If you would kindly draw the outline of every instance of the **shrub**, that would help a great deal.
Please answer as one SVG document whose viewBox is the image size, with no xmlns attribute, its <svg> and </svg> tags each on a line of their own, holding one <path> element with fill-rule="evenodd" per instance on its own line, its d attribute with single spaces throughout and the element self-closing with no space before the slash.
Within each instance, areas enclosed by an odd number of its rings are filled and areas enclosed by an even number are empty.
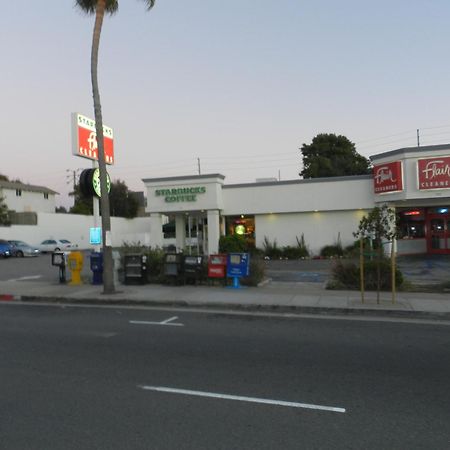
<svg viewBox="0 0 450 450">
<path fill-rule="evenodd" d="M 325 257 L 339 257 L 343 256 L 344 252 L 344 251 L 341 245 L 335 244 L 333 245 L 327 245 L 322 248 L 320 252 L 320 256 Z"/>
<path fill-rule="evenodd" d="M 161 281 L 162 277 L 164 261 L 164 251 L 158 247 L 153 248 L 150 246 L 146 246 L 138 242 L 129 243 L 125 242 L 120 250 L 121 256 L 121 261 L 122 269 L 124 266 L 124 258 L 125 254 L 133 254 L 131 253 L 141 254 L 147 256 L 147 261 L 146 282 L 152 283 L 157 283 Z"/>
<path fill-rule="evenodd" d="M 264 279 L 265 275 L 265 263 L 263 259 L 256 257 L 250 257 L 250 265 L 249 269 L 251 274 L 247 277 L 241 279 L 242 284 L 248 286 L 256 286 Z"/>
<path fill-rule="evenodd" d="M 332 268 L 333 281 L 339 286 L 346 289 L 360 289 L 360 265 L 353 262 L 343 262 L 339 261 Z M 377 261 L 366 261 L 364 265 L 364 285 L 365 290 L 377 290 Z M 391 263 L 389 259 L 385 258 L 380 263 L 380 290 L 392 290 L 391 273 Z M 396 287 L 400 287 L 403 283 L 403 276 L 400 270 L 396 266 Z"/>
<path fill-rule="evenodd" d="M 248 252 L 249 248 L 247 241 L 244 237 L 236 234 L 233 235 L 221 236 L 219 240 L 219 253 L 244 253 Z"/>
<path fill-rule="evenodd" d="M 275 238 L 272 244 L 269 239 L 265 236 L 264 239 L 263 243 L 264 255 L 272 259 L 278 259 L 282 257 L 283 253 L 282 249 L 278 247 L 276 239 Z"/>
</svg>

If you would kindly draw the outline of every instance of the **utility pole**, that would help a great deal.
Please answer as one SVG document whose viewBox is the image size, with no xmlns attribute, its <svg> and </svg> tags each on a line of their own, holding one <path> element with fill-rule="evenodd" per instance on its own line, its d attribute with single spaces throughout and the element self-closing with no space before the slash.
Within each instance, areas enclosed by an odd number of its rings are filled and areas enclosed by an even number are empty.
<svg viewBox="0 0 450 450">
<path fill-rule="evenodd" d="M 197 158 L 198 166 L 198 174 L 201 175 L 201 169 L 200 162 L 200 158 Z"/>
<path fill-rule="evenodd" d="M 420 140 L 419 129 L 417 129 L 417 147 L 420 147 Z"/>
<path fill-rule="evenodd" d="M 67 181 L 65 182 L 68 184 L 72 184 L 73 188 L 73 193 L 74 195 L 77 183 L 77 179 L 79 175 L 82 170 L 81 168 L 78 168 L 74 170 L 72 169 L 66 169 L 67 174 L 66 177 Z"/>
</svg>

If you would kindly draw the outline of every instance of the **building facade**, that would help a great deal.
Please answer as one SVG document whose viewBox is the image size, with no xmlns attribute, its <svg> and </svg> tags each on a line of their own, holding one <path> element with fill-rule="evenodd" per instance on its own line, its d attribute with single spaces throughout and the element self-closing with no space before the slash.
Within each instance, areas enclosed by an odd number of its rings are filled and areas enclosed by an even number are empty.
<svg viewBox="0 0 450 450">
<path fill-rule="evenodd" d="M 224 176 L 220 174 L 143 179 L 147 192 L 147 211 L 150 215 L 150 242 L 155 246 L 164 246 L 163 224 L 167 216 L 175 221 L 176 248 L 184 250 L 187 241 L 192 244 L 194 236 L 199 251 L 208 254 L 217 253 L 220 235 L 236 233 L 244 235 L 258 247 L 262 247 L 264 242 L 276 242 L 278 246 L 295 246 L 302 235 L 312 254 L 318 254 L 323 246 L 341 242 L 343 246 L 354 243 L 354 233 L 362 217 L 376 205 L 389 204 L 399 215 L 398 254 L 427 253 L 450 253 L 450 144 L 424 147 L 404 148 L 372 156 L 374 171 L 373 175 L 285 181 L 272 181 L 226 185 Z"/>
<path fill-rule="evenodd" d="M 50 213 L 55 212 L 55 197 L 58 193 L 46 187 L 32 185 L 19 182 L 6 181 L 0 180 L 0 198 L 3 198 L 9 210 L 19 213 L 40 212 Z"/>
</svg>

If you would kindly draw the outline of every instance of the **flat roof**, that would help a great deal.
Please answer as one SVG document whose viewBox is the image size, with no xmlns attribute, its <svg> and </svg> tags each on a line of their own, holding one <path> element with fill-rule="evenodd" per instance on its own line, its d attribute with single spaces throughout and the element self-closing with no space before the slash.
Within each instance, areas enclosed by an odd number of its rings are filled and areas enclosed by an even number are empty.
<svg viewBox="0 0 450 450">
<path fill-rule="evenodd" d="M 216 173 L 216 174 L 195 175 L 177 176 L 173 177 L 151 178 L 142 179 L 143 182 L 161 182 L 171 181 L 194 180 L 200 180 L 210 178 L 216 178 L 225 179 L 225 176 L 221 174 Z"/>
<path fill-rule="evenodd" d="M 369 159 L 372 161 L 377 159 L 404 154 L 412 152 L 430 152 L 442 150 L 450 150 L 450 144 L 441 144 L 439 145 L 419 146 L 411 147 L 407 147 L 385 152 L 370 156 Z"/>
<path fill-rule="evenodd" d="M 301 184 L 316 183 L 331 182 L 348 181 L 357 180 L 372 179 L 373 177 L 371 173 L 367 175 L 354 175 L 350 176 L 330 177 L 313 178 L 305 179 L 299 179 L 279 181 L 272 181 L 256 182 L 248 183 L 230 184 L 226 184 L 221 187 L 224 189 L 232 188 L 251 187 L 256 187 L 265 186 Z"/>
</svg>

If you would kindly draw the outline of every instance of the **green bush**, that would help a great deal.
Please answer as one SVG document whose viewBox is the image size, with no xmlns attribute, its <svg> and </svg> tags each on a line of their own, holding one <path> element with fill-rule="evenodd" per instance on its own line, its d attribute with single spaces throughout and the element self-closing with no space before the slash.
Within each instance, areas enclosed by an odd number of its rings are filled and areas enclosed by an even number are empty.
<svg viewBox="0 0 450 450">
<path fill-rule="evenodd" d="M 221 236 L 219 240 L 219 253 L 244 253 L 248 252 L 249 248 L 247 241 L 244 237 L 236 234 L 233 235 Z"/>
<path fill-rule="evenodd" d="M 335 245 L 327 245 L 322 248 L 320 252 L 320 256 L 325 257 L 341 257 L 344 255 L 344 251 L 341 245 L 337 244 L 333 244 Z"/>
<path fill-rule="evenodd" d="M 129 243 L 125 242 L 120 250 L 121 256 L 121 264 L 124 268 L 124 258 L 125 254 L 141 254 L 147 256 L 147 261 L 146 282 L 151 283 L 158 283 L 162 281 L 162 277 L 164 261 L 164 252 L 160 247 L 153 248 L 150 246 L 146 246 L 138 242 Z"/>
<path fill-rule="evenodd" d="M 339 261 L 332 267 L 332 273 L 334 284 L 335 286 L 339 286 L 345 289 L 360 289 L 360 265 L 353 262 L 345 262 Z M 364 265 L 364 285 L 365 290 L 377 290 L 377 261 L 366 261 Z M 380 290 L 392 290 L 391 273 L 391 263 L 389 259 L 385 258 L 380 261 Z M 400 270 L 396 266 L 396 288 L 400 287 L 403 283 L 403 275 Z"/>
<path fill-rule="evenodd" d="M 250 257 L 250 268 L 249 266 L 250 276 L 242 278 L 241 283 L 247 286 L 256 286 L 264 279 L 265 275 L 265 263 L 263 259 L 256 257 Z"/>
<path fill-rule="evenodd" d="M 282 249 L 278 247 L 276 239 L 275 238 L 272 244 L 269 239 L 265 236 L 263 241 L 263 245 L 264 255 L 269 258 L 272 259 L 278 259 L 282 257 L 283 255 L 283 251 Z"/>
</svg>

